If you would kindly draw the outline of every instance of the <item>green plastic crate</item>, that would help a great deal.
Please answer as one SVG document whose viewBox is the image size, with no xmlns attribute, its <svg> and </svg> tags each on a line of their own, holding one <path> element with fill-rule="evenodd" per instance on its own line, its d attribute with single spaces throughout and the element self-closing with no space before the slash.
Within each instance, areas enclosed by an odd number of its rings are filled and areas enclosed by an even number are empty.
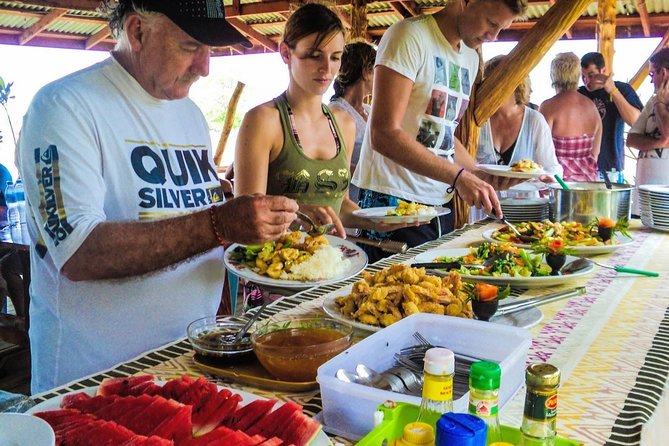
<svg viewBox="0 0 669 446">
<path fill-rule="evenodd" d="M 357 446 L 378 446 L 384 444 L 401 437 L 405 425 L 416 420 L 418 413 L 418 406 L 411 404 L 399 402 L 395 408 L 389 408 L 382 405 L 377 408 L 384 413 L 384 421 L 358 442 Z M 502 425 L 501 429 L 503 441 L 515 444 L 519 441 L 520 435 L 519 428 L 515 428 Z M 556 437 L 556 446 L 583 446 L 582 442 Z M 428 416 L 425 422 L 435 425 L 438 420 L 436 416 Z"/>
</svg>

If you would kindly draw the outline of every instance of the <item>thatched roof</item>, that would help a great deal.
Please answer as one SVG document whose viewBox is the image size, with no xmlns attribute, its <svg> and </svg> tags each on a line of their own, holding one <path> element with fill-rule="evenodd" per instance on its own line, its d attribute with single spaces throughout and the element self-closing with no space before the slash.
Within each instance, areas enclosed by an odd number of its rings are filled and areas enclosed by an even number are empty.
<svg viewBox="0 0 669 446">
<path fill-rule="evenodd" d="M 27 45 L 95 50 L 109 50 L 114 44 L 107 26 L 106 18 L 96 10 L 100 1 L 90 0 L 26 0 L 22 1 L 0 1 L 0 44 Z M 250 0 L 226 0 L 226 18 L 253 42 L 254 48 L 231 47 L 218 49 L 220 54 L 241 54 L 271 52 L 275 51 L 291 6 L 298 4 L 283 0 L 258 1 Z M 663 37 L 669 29 L 669 4 L 661 0 L 618 0 L 616 4 L 616 38 L 640 37 Z M 367 31 L 365 37 L 371 41 L 377 41 L 389 26 L 405 17 L 435 11 L 445 4 L 445 0 L 393 1 L 366 2 Z M 518 41 L 549 9 L 555 0 L 530 0 L 526 21 L 518 22 L 500 34 L 499 40 Z M 562 39 L 596 39 L 597 13 L 597 2 L 594 1 Z M 352 11 L 351 0 L 335 0 L 345 20 L 350 22 Z"/>
</svg>

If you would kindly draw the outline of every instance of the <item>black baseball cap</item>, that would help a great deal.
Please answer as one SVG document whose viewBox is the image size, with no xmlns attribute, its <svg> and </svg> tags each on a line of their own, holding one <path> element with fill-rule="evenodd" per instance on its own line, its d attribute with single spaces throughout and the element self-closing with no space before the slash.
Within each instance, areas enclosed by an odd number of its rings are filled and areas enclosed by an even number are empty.
<svg viewBox="0 0 669 446">
<path fill-rule="evenodd" d="M 211 46 L 222 46 L 238 44 L 250 49 L 252 45 L 247 38 L 225 20 L 224 4 L 222 0 L 135 0 L 136 5 L 148 11 L 159 12 L 166 16 L 186 33 L 203 44 Z"/>
</svg>

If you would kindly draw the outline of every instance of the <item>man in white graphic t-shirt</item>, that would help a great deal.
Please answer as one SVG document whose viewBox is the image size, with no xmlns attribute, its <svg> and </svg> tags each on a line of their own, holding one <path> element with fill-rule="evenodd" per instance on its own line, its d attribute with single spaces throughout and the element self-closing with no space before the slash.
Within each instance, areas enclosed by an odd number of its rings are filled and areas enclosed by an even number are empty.
<svg viewBox="0 0 669 446">
<path fill-rule="evenodd" d="M 189 321 L 217 313 L 224 277 L 223 246 L 232 242 L 258 243 L 277 238 L 296 217 L 297 203 L 284 197 L 245 196 L 224 203 L 212 153 L 208 125 L 196 105 L 187 97 L 191 84 L 208 73 L 211 47 L 235 44 L 249 45 L 247 40 L 225 20 L 222 0 L 121 0 L 108 3 L 111 27 L 118 41 L 109 59 L 47 85 L 35 97 L 25 117 L 18 149 L 18 164 L 26 187 L 31 245 L 31 311 L 32 393 L 40 392 L 116 365 L 152 348 L 183 337 Z"/>
<path fill-rule="evenodd" d="M 474 159 L 452 134 L 469 101 L 472 83 L 476 76 L 479 59 L 475 50 L 484 42 L 495 40 L 500 30 L 508 27 L 526 9 L 526 0 L 473 0 L 466 2 L 452 2 L 435 14 L 409 18 L 395 24 L 384 34 L 378 49 L 375 68 L 372 110 L 360 157 L 352 182 L 363 190 L 360 196 L 360 207 L 396 206 L 398 198 L 430 205 L 444 205 L 449 203 L 455 190 L 468 204 L 502 215 L 492 184 L 497 180 L 476 171 Z M 366 230 L 364 235 L 371 238 L 391 238 L 416 246 L 453 230 L 453 214 L 434 220 L 428 225 L 403 229 L 390 233 L 376 233 Z M 377 250 L 366 250 L 372 262 L 384 255 Z"/>
</svg>

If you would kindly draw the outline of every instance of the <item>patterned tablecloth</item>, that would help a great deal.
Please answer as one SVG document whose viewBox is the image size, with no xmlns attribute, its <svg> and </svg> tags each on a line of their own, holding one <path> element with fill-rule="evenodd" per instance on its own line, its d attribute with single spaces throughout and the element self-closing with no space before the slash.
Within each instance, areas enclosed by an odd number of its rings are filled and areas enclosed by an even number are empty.
<svg viewBox="0 0 669 446">
<path fill-rule="evenodd" d="M 559 392 L 558 432 L 560 436 L 582 441 L 588 445 L 656 445 L 665 444 L 669 434 L 669 237 L 664 233 L 652 231 L 633 220 L 632 227 L 633 243 L 610 254 L 599 256 L 595 259 L 609 264 L 661 272 L 659 279 L 617 273 L 611 270 L 597 267 L 593 273 L 578 282 L 563 286 L 586 285 L 587 294 L 541 306 L 544 320 L 532 329 L 533 339 L 527 362 L 549 362 L 561 368 L 562 382 Z M 97 384 L 106 377 L 150 373 L 164 380 L 183 374 L 198 376 L 204 375 L 193 363 L 193 354 L 188 340 L 180 340 L 104 372 L 33 397 L 38 403 L 55 396 Z M 316 288 L 282 299 L 269 307 L 265 317 L 288 318 L 296 314 L 322 314 L 321 305 L 323 296 L 358 280 L 359 276 L 336 285 Z M 478 223 L 368 267 L 367 271 L 375 271 L 396 262 L 407 261 L 420 252 L 439 247 L 460 248 L 479 241 L 483 232 L 498 225 L 494 223 Z M 294 401 L 305 406 L 305 412 L 314 415 L 322 410 L 318 391 L 298 393 L 271 392 L 229 382 L 210 375 L 205 375 L 213 382 L 267 396 Z M 525 390 L 521 389 L 501 412 L 502 424 L 520 426 Z M 523 297 L 546 293 L 546 289 L 525 291 Z"/>
</svg>

